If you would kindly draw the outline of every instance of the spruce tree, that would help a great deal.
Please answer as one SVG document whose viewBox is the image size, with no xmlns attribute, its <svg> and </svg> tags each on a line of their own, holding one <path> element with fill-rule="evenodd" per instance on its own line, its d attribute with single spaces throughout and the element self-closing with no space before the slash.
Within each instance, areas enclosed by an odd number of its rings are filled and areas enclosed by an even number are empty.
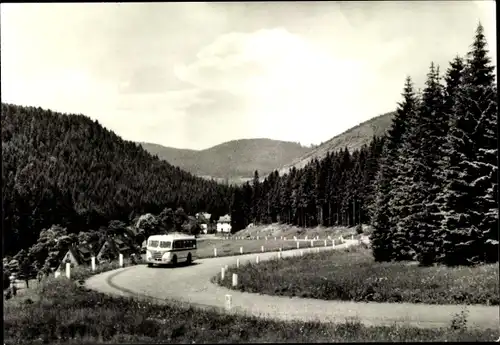
<svg viewBox="0 0 500 345">
<path fill-rule="evenodd" d="M 376 261 L 390 261 L 394 259 L 401 259 L 405 253 L 400 253 L 405 239 L 400 237 L 396 237 L 396 224 L 395 220 L 397 216 L 393 207 L 394 203 L 390 201 L 393 196 L 394 180 L 397 176 L 396 164 L 399 158 L 398 152 L 408 126 L 408 118 L 414 115 L 418 105 L 418 99 L 415 92 L 411 78 L 407 76 L 403 93 L 403 100 L 399 105 L 385 141 L 379 171 L 376 178 L 375 199 L 372 222 L 374 229 L 371 237 L 373 254 Z"/>
<path fill-rule="evenodd" d="M 418 109 L 414 116 L 410 118 L 410 126 L 405 136 L 405 140 L 400 151 L 400 159 L 404 162 L 399 173 L 400 182 L 399 186 L 402 193 L 398 194 L 400 207 L 398 212 L 397 233 L 402 235 L 407 234 L 403 237 L 409 240 L 407 251 L 409 255 L 417 259 L 421 264 L 428 265 L 436 261 L 436 249 L 441 245 L 435 241 L 439 237 L 440 221 L 440 210 L 435 200 L 442 185 L 436 173 L 438 171 L 441 149 L 446 138 L 448 124 L 448 120 L 443 111 L 444 100 L 443 95 L 443 88 L 440 82 L 439 70 L 432 62 L 427 77 L 426 85 L 422 93 L 422 100 Z"/>
<path fill-rule="evenodd" d="M 498 206 L 496 198 L 497 182 L 497 136 L 495 132 L 497 124 L 497 91 L 495 83 L 494 68 L 491 64 L 482 25 L 479 23 L 471 50 L 467 55 L 462 84 L 457 90 L 452 113 L 451 125 L 447 146 L 447 184 L 444 192 L 445 206 L 445 216 L 443 222 L 443 254 L 442 261 L 448 265 L 471 264 L 483 261 L 498 261 Z"/>
</svg>

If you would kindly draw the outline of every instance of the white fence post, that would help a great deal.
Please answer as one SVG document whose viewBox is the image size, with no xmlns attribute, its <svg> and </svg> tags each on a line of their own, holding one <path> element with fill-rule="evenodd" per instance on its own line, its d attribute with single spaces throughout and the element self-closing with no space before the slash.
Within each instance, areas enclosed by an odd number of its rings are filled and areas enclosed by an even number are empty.
<svg viewBox="0 0 500 345">
<path fill-rule="evenodd" d="M 214 248 L 214 257 L 217 257 L 217 248 Z"/>
<path fill-rule="evenodd" d="M 314 245 L 314 240 L 311 240 L 310 242 L 310 246 L 313 247 Z"/>
<path fill-rule="evenodd" d="M 71 276 L 71 265 L 70 263 L 66 263 L 66 276 L 69 280 Z"/>
<path fill-rule="evenodd" d="M 57 278 L 60 276 L 61 272 L 57 270 L 54 272 L 54 277 Z"/>
<path fill-rule="evenodd" d="M 264 252 L 264 246 L 261 246 L 261 252 Z"/>
<path fill-rule="evenodd" d="M 304 251 L 302 249 L 300 252 L 301 257 L 302 256 L 304 255 Z"/>
<path fill-rule="evenodd" d="M 278 259 L 281 259 L 282 257 L 282 252 L 278 252 Z"/>
<path fill-rule="evenodd" d="M 326 248 L 327 244 L 327 240 L 324 240 L 324 245 Z"/>
<path fill-rule="evenodd" d="M 276 242 L 277 239 L 275 235 L 274 239 Z"/>
<path fill-rule="evenodd" d="M 332 240 L 332 248 L 336 247 L 335 246 L 335 240 Z"/>
<path fill-rule="evenodd" d="M 241 245 L 240 250 L 240 254 L 243 254 L 243 248 Z"/>
<path fill-rule="evenodd" d="M 265 238 L 265 241 L 269 240 L 268 239 L 267 235 Z"/>
<path fill-rule="evenodd" d="M 121 252 L 119 255 L 119 267 L 123 267 L 123 255 Z"/>
<path fill-rule="evenodd" d="M 305 240 L 309 239 L 308 238 L 307 234 L 305 237 Z"/>
<path fill-rule="evenodd" d="M 297 241 L 297 245 L 296 243 L 297 247 L 298 250 L 300 247 L 300 242 Z"/>
<path fill-rule="evenodd" d="M 354 240 L 354 235 L 352 233 L 351 238 L 351 240 Z"/>
<path fill-rule="evenodd" d="M 287 240 L 287 237 L 284 237 L 284 240 Z"/>
<path fill-rule="evenodd" d="M 225 306 L 227 310 L 230 310 L 232 307 L 232 295 L 228 294 L 226 294 L 225 297 Z"/>
<path fill-rule="evenodd" d="M 225 277 L 225 267 L 221 267 L 221 281 L 223 281 Z"/>
<path fill-rule="evenodd" d="M 238 275 L 235 273 L 233 273 L 232 278 L 232 285 L 233 287 L 237 287 L 238 283 Z"/>
<path fill-rule="evenodd" d="M 259 240 L 259 236 L 258 235 L 256 239 Z"/>
<path fill-rule="evenodd" d="M 96 269 L 96 263 L 95 259 L 96 259 L 93 255 L 91 258 L 91 267 L 92 271 L 95 271 Z"/>
<path fill-rule="evenodd" d="M 256 262 L 258 265 L 259 261 L 259 257 L 257 254 L 256 258 Z"/>
<path fill-rule="evenodd" d="M 240 261 L 239 258 L 237 258 L 236 262 L 236 266 L 238 269 L 240 265 Z"/>
</svg>

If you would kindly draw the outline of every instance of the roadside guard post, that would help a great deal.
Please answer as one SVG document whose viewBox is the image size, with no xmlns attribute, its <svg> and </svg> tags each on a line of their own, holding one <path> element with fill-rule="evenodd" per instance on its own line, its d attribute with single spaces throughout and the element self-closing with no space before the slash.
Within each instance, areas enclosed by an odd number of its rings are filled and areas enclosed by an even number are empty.
<svg viewBox="0 0 500 345">
<path fill-rule="evenodd" d="M 119 255 L 119 267 L 123 267 L 123 255 L 121 252 Z"/>
<path fill-rule="evenodd" d="M 71 276 L 70 270 L 71 272 L 71 265 L 68 261 L 66 264 L 66 276 L 69 280 Z"/>
<path fill-rule="evenodd" d="M 225 297 L 225 306 L 227 310 L 230 310 L 232 307 L 232 295 L 228 294 L 226 294 Z"/>
<path fill-rule="evenodd" d="M 214 248 L 214 257 L 218 256 L 217 255 L 217 248 Z"/>
<path fill-rule="evenodd" d="M 96 269 L 96 263 L 95 259 L 96 259 L 93 255 L 91 258 L 91 267 L 92 271 L 95 271 Z"/>
<path fill-rule="evenodd" d="M 235 273 L 233 273 L 232 278 L 232 285 L 233 287 L 237 287 L 238 283 L 238 275 Z"/>
</svg>

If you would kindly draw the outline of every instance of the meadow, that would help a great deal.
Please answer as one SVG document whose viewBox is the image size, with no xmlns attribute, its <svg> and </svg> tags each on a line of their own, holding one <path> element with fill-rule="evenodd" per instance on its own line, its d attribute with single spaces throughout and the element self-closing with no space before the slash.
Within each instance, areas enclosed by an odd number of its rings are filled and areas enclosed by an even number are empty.
<svg viewBox="0 0 500 345">
<path fill-rule="evenodd" d="M 378 263 L 374 262 L 371 251 L 363 245 L 341 250 L 306 254 L 302 257 L 293 257 L 282 260 L 272 260 L 259 263 L 248 263 L 239 268 L 229 267 L 228 278 L 234 273 L 238 274 L 238 290 L 255 293 L 329 300 L 344 300 L 364 302 L 400 302 L 438 304 L 472 304 L 499 305 L 499 268 L 497 264 L 468 267 L 444 267 L 440 266 L 420 267 L 411 262 Z M 227 288 L 233 288 L 229 278 L 221 282 L 219 276 L 213 279 Z"/>
<path fill-rule="evenodd" d="M 197 254 L 199 258 L 209 258 L 214 256 L 214 248 L 217 248 L 217 256 L 225 256 L 240 255 L 240 247 L 243 247 L 243 254 L 256 253 L 261 252 L 261 247 L 264 246 L 264 251 L 279 251 L 280 247 L 284 251 L 286 250 L 297 249 L 297 242 L 292 240 L 282 240 L 278 238 L 274 241 L 274 237 L 268 237 L 267 242 L 264 237 L 259 237 L 259 239 L 249 240 L 241 239 L 215 240 L 217 239 L 198 241 Z M 313 247 L 325 247 L 324 239 L 320 240 L 313 240 Z M 311 241 L 300 241 L 300 248 L 311 248 Z M 332 240 L 327 240 L 327 246 L 332 246 Z M 341 244 L 338 238 L 335 241 L 335 245 Z"/>
</svg>

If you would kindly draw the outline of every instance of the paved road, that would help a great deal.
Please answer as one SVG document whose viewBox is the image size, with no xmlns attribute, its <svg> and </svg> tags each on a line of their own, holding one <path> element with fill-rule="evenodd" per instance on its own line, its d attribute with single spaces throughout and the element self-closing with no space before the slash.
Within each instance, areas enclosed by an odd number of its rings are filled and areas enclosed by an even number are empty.
<svg viewBox="0 0 500 345">
<path fill-rule="evenodd" d="M 266 253 L 241 255 L 236 257 L 225 257 L 197 260 L 195 265 L 173 268 L 152 268 L 142 265 L 125 268 L 108 272 L 91 277 L 86 283 L 86 287 L 105 293 L 126 296 L 151 297 L 158 303 L 168 303 L 168 299 L 203 306 L 224 307 L 226 294 L 232 295 L 232 308 L 230 312 L 254 315 L 282 320 L 294 320 L 332 322 L 343 322 L 354 316 L 367 325 L 391 325 L 396 322 L 424 328 L 449 327 L 452 317 L 463 310 L 465 306 L 449 305 L 432 305 L 401 303 L 365 303 L 295 298 L 246 293 L 228 289 L 211 283 L 210 279 L 219 272 L 224 265 L 235 265 L 237 257 L 241 264 L 250 261 L 255 261 L 256 255 L 262 261 L 277 257 L 277 252 Z M 499 307 L 477 306 L 467 306 L 469 327 L 500 329 Z M 283 257 L 299 255 L 301 250 L 282 251 Z M 340 248 L 355 244 L 357 241 L 348 240 L 345 244 L 335 247 Z M 316 250 L 316 248 L 302 249 L 306 252 Z M 319 250 L 331 250 L 330 246 Z"/>
</svg>

